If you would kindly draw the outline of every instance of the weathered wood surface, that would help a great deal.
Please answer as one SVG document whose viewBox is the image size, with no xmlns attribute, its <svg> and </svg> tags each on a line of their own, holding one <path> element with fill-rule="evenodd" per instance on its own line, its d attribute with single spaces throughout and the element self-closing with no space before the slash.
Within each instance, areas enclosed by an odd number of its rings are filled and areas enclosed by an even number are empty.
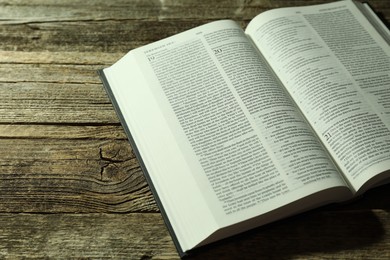
<svg viewBox="0 0 390 260">
<path fill-rule="evenodd" d="M 152 1 L 121 0 L 115 1 L 97 0 L 46 1 L 10 0 L 0 2 L 0 159 L 0 259 L 42 258 L 135 259 L 177 259 L 177 254 L 135 157 L 110 102 L 101 85 L 95 70 L 112 64 L 129 50 L 209 21 L 227 18 L 236 19 L 243 27 L 257 14 L 269 8 L 327 2 L 319 0 L 305 1 L 301 0 L 211 1 Z M 300 258 L 323 259 L 390 259 L 390 220 L 389 185 L 370 191 L 362 198 L 350 204 L 326 207 L 252 231 L 197 252 L 193 259 L 295 259 Z M 369 3 L 390 22 L 390 3 L 386 0 L 373 0 Z"/>
<path fill-rule="evenodd" d="M 0 214 L 0 256 L 12 256 L 11 259 L 20 258 L 81 259 L 178 259 L 170 237 L 167 233 L 160 214 L 156 213 L 143 214 L 138 212 L 131 214 L 51 214 L 47 215 L 39 214 Z M 374 210 L 370 211 L 314 212 L 302 215 L 255 230 L 211 246 L 195 253 L 190 259 L 341 259 L 388 259 L 388 251 L 390 246 L 389 223 L 390 213 L 383 210 Z"/>
</svg>

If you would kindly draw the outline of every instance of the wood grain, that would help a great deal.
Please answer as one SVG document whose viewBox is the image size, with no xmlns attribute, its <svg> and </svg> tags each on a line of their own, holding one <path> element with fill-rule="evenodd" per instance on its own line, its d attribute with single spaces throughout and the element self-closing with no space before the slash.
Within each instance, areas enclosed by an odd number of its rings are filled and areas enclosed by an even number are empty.
<svg viewBox="0 0 390 260">
<path fill-rule="evenodd" d="M 132 49 L 217 19 L 233 19 L 239 22 L 244 28 L 253 17 L 261 12 L 275 7 L 305 5 L 315 3 L 323 3 L 332 1 L 274 1 L 270 0 L 248 1 L 219 1 L 213 4 L 208 1 L 134 1 L 110 1 L 109 9 L 106 4 L 100 1 L 96 4 L 92 1 L 74 1 L 58 4 L 48 4 L 44 1 L 29 3 L 16 1 L 12 1 L 2 7 L 0 38 L 2 42 L 2 50 L 12 51 L 16 48 L 20 51 L 49 51 L 53 52 L 75 50 L 82 52 L 126 52 Z M 375 8 L 383 13 L 385 19 L 389 20 L 389 7 L 386 1 L 373 0 L 369 3 Z"/>
<path fill-rule="evenodd" d="M 1 203 L 1 212 L 44 212 L 48 213 L 67 212 L 156 212 L 157 209 L 149 189 L 145 182 L 144 177 L 126 139 L 114 141 L 86 139 L 0 139 L 0 147 L 13 147 L 13 149 L 0 149 L 0 164 L 1 170 L 0 197 L 4 199 Z"/>
<path fill-rule="evenodd" d="M 31 258 L 60 259 L 149 259 L 157 257 L 161 259 L 178 259 L 177 254 L 171 239 L 165 228 L 160 214 L 153 214 L 52 214 L 48 215 L 22 214 L 0 214 L 0 258 L 13 259 Z"/>
<path fill-rule="evenodd" d="M 226 18 L 235 20 L 244 28 L 256 14 L 272 8 L 331 2 L 323 0 L 225 0 L 221 1 L 127 0 L 76 0 L 50 1 L 9 0 L 0 2 L 0 154 L 0 259 L 178 259 L 177 254 L 142 172 L 117 117 L 96 73 L 97 69 L 109 66 L 130 50 L 207 22 Z M 389 185 L 370 190 L 361 198 L 346 205 L 333 205 L 266 226 L 210 246 L 194 253 L 191 259 L 390 259 L 390 216 Z M 389 22 L 390 6 L 387 0 L 369 0 L 370 4 Z"/>
<path fill-rule="evenodd" d="M 50 66 L 40 66 L 40 68 L 32 68 L 28 65 L 23 65 L 17 66 L 9 65 L 5 72 L 0 67 L 0 71 L 9 78 L 4 81 L 12 80 L 16 75 L 15 70 L 24 71 L 22 75 L 15 80 L 16 82 L 0 82 L 0 109 L 1 115 L 0 120 L 0 124 L 21 123 L 69 124 L 119 124 L 118 118 L 101 84 L 96 83 L 92 84 L 87 82 L 88 78 L 98 80 L 96 73 L 93 69 L 83 70 L 83 72 L 89 76 L 81 76 L 76 79 L 78 68 L 70 66 L 59 68 L 54 68 Z M 76 81 L 79 83 L 73 83 L 70 81 Z"/>
<path fill-rule="evenodd" d="M 51 214 L 47 215 L 39 214 L 0 214 L 0 257 L 9 259 L 24 258 L 80 259 L 179 259 L 168 232 L 164 226 L 161 216 L 157 213 L 144 214 L 140 213 L 131 214 Z M 388 259 L 390 255 L 388 249 L 390 245 L 390 213 L 383 210 L 361 211 L 330 212 L 314 211 L 242 234 L 212 245 L 195 252 L 187 259 Z"/>
</svg>

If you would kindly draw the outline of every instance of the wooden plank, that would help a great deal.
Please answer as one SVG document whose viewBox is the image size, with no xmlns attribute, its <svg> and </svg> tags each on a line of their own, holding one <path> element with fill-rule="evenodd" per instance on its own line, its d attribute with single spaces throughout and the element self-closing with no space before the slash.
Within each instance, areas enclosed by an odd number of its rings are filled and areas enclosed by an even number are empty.
<svg viewBox="0 0 390 260">
<path fill-rule="evenodd" d="M 57 1 L 53 2 L 45 1 L 7 1 L 7 4 L 2 6 L 0 10 L 0 15 L 2 18 L 0 24 L 14 24 L 23 23 L 46 22 L 73 21 L 105 20 L 108 19 L 153 19 L 153 17 L 157 17 L 161 9 L 160 3 L 155 1 L 116 0 L 108 2 L 100 0 L 98 1 L 72 0 L 70 1 Z"/>
<path fill-rule="evenodd" d="M 132 49 L 200 25 L 215 20 L 230 18 L 236 20 L 244 27 L 256 15 L 267 9 L 286 6 L 306 5 L 312 3 L 322 3 L 330 1 L 278 1 L 252 1 L 241 3 L 234 1 L 227 1 L 213 4 L 208 1 L 201 4 L 194 1 L 184 2 L 176 2 L 164 1 L 164 7 L 157 7 L 162 10 L 156 17 L 144 10 L 155 10 L 151 1 L 143 6 L 132 2 L 110 6 L 110 8 L 102 8 L 88 1 L 79 5 L 81 9 L 74 9 L 74 5 L 64 3 L 50 6 L 24 3 L 20 5 L 7 5 L 0 8 L 4 13 L 0 29 L 0 38 L 2 42 L 2 50 L 15 51 L 57 51 L 104 52 L 118 52 L 125 53 Z M 390 21 L 390 7 L 383 1 L 369 1 L 376 10 L 380 10 L 386 19 Z M 12 6 L 16 11 L 9 10 Z"/>
<path fill-rule="evenodd" d="M 0 38 L 2 42 L 2 50 L 15 51 L 57 51 L 110 52 L 127 52 L 132 49 L 200 25 L 210 21 L 229 18 L 237 21 L 244 27 L 256 15 L 267 9 L 285 6 L 292 6 L 331 2 L 329 1 L 253 1 L 244 2 L 230 1 L 214 2 L 206 1 L 166 1 L 139 3 L 139 1 L 121 1 L 106 8 L 89 1 L 80 1 L 68 3 L 64 2 L 50 5 L 42 1 L 38 4 L 32 4 L 28 0 L 20 2 L 16 2 L 1 6 L 2 20 L 0 24 Z M 390 8 L 385 1 L 373 0 L 369 2 L 376 10 L 380 10 L 386 19 L 390 21 Z"/>
<path fill-rule="evenodd" d="M 178 259 L 177 254 L 169 235 L 163 224 L 160 214 L 52 214 L 46 215 L 18 214 L 0 214 L 0 259 L 35 259 L 40 258 L 53 259 L 150 259 L 155 256 L 161 259 Z"/>
<path fill-rule="evenodd" d="M 156 20 L 160 21 L 170 19 L 178 19 L 182 20 L 203 18 L 204 19 L 217 19 L 228 18 L 238 20 L 247 20 L 264 11 L 273 8 L 293 6 L 303 6 L 313 4 L 319 4 L 334 1 L 332 0 L 274 0 L 240 1 L 228 0 L 215 2 L 211 2 L 207 0 L 175 0 L 155 1 L 119 0 L 107 2 L 103 0 L 95 1 L 89 1 L 77 0 L 47 3 L 47 1 L 28 1 L 8 1 L 0 10 L 1 24 L 7 24 L 42 22 L 77 21 L 106 20 L 126 20 L 130 19 L 145 20 Z M 386 1 L 376 0 L 370 0 L 370 4 L 379 10 L 390 10 Z"/>
<path fill-rule="evenodd" d="M 12 52 L 2 51 L 0 58 L 0 97 L 1 101 L 0 106 L 0 124 L 12 123 L 100 123 L 119 124 L 118 118 L 113 109 L 112 104 L 104 90 L 97 74 L 97 70 L 109 65 L 103 65 L 101 61 L 105 59 L 112 62 L 120 55 L 110 54 L 102 55 L 74 53 L 38 53 Z"/>
<path fill-rule="evenodd" d="M 82 52 L 121 52 L 125 53 L 132 49 L 158 40 L 200 25 L 210 21 L 206 20 L 170 21 L 153 21 L 131 20 L 117 21 L 113 20 L 101 21 L 77 22 L 60 22 L 52 23 L 48 22 L 28 24 L 6 25 L 0 25 L 0 38 L 2 41 L 2 50 L 7 51 L 36 51 L 67 52 L 71 51 Z"/>
<path fill-rule="evenodd" d="M 21 82 L 29 82 L 40 83 L 38 82 L 51 83 L 74 84 L 81 83 L 85 85 L 90 84 L 97 84 L 102 85 L 97 74 L 97 70 L 104 67 L 100 65 L 90 65 L 46 64 L 40 64 L 0 64 L 0 82 L 6 82 L 10 83 Z"/>
<path fill-rule="evenodd" d="M 40 215 L 36 214 L 4 214 L 0 215 L 0 257 L 8 259 L 21 258 L 77 258 L 100 259 L 104 258 L 127 259 L 178 259 L 174 246 L 159 214 L 55 214 Z M 189 259 L 371 259 L 390 259 L 390 213 L 384 210 L 332 212 L 316 211 L 309 213 L 275 223 L 237 236 L 212 245 L 197 252 Z"/>
<path fill-rule="evenodd" d="M 0 64 L 51 64 L 74 65 L 98 65 L 102 68 L 111 65 L 122 57 L 125 53 L 121 52 L 117 53 L 89 52 L 74 52 L 70 51 L 66 52 L 50 52 L 46 51 L 36 52 L 10 51 L 4 51 L 0 50 Z"/>
<path fill-rule="evenodd" d="M 98 123 L 119 124 L 118 118 L 97 74 L 97 70 L 104 67 L 102 60 L 113 62 L 120 55 L 102 54 L 98 55 L 93 54 L 69 53 L 50 53 L 40 52 L 31 53 L 2 51 L 0 57 L 0 97 L 1 101 L 0 106 L 0 123 L 4 124 L 13 123 L 75 123 L 90 124 Z"/>
<path fill-rule="evenodd" d="M 32 124 L 28 125 L 24 124 L 19 125 L 17 124 L 0 124 L 0 138 L 5 139 L 13 138 L 18 139 L 26 138 L 24 139 L 119 139 L 128 140 L 123 129 L 119 124 L 116 125 L 86 125 L 84 126 L 80 124 L 70 125 L 40 125 Z"/>
<path fill-rule="evenodd" d="M 263 8 L 269 1 L 256 1 L 251 4 L 246 4 L 231 0 L 219 1 L 215 3 L 206 0 L 198 1 L 126 1 L 122 0 L 116 1 L 110 1 L 110 5 L 103 1 L 79 1 L 67 1 L 48 3 L 45 1 L 21 1 L 10 1 L 0 12 L 3 24 L 12 23 L 12 24 L 19 23 L 71 21 L 106 20 L 108 19 L 119 20 L 137 19 L 138 20 L 154 20 L 179 19 L 183 20 L 188 19 L 197 19 L 201 17 L 208 19 L 224 17 L 241 18 L 245 17 L 250 18 L 259 11 L 258 8 Z M 253 9 L 257 9 L 255 13 L 253 13 Z M 73 8 L 77 5 L 77 9 Z M 248 8 L 241 8 L 244 6 Z"/>
<path fill-rule="evenodd" d="M 74 140 L 48 139 L 0 139 L 0 187 L 0 212 L 44 212 L 48 213 L 63 212 L 123 212 L 158 211 L 152 196 L 136 159 L 127 140 L 115 140 L 117 141 L 78 139 Z"/>
<path fill-rule="evenodd" d="M 119 124 L 118 118 L 109 99 L 100 82 L 96 72 L 92 69 L 69 66 L 62 66 L 44 65 L 35 67 L 35 65 L 17 65 L 13 64 L 8 66 L 0 66 L 0 104 L 0 124 L 21 123 L 35 123 L 72 124 L 76 123 L 85 124 Z M 17 82 L 1 82 L 1 81 L 15 80 Z M 88 80 L 97 84 L 87 83 Z"/>
</svg>

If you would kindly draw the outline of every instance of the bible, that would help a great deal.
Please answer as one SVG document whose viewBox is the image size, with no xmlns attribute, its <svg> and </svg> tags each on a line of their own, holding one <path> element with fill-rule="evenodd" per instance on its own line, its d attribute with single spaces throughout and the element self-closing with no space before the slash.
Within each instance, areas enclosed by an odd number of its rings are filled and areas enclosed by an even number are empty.
<svg viewBox="0 0 390 260">
<path fill-rule="evenodd" d="M 390 182 L 390 32 L 367 4 L 347 0 L 331 3 L 301 7 L 280 8 L 263 12 L 250 21 L 245 30 L 232 20 L 214 21 L 133 50 L 110 67 L 99 70 L 99 75 L 126 132 L 180 255 L 184 255 L 199 247 L 268 223 L 327 204 L 348 201 L 373 187 Z"/>
</svg>

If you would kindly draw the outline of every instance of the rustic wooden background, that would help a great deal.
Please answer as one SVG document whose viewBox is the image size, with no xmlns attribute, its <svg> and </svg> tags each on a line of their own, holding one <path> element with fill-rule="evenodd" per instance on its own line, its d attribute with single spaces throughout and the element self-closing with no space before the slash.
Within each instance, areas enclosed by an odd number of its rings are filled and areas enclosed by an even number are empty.
<svg viewBox="0 0 390 260">
<path fill-rule="evenodd" d="M 328 2 L 317 0 L 198 1 L 78 0 L 57 1 L 41 0 L 0 0 L 0 255 L 0 259 L 50 258 L 103 259 L 178 259 L 176 251 L 118 119 L 96 73 L 97 69 L 111 65 L 129 50 L 210 21 L 226 18 L 237 20 L 244 27 L 256 14 L 271 8 Z M 362 198 L 350 204 L 326 207 L 263 227 L 213 245 L 195 254 L 191 259 L 390 259 L 390 220 L 389 185 L 370 191 Z M 390 22 L 390 5 L 388 0 L 369 0 L 372 6 Z"/>
</svg>

